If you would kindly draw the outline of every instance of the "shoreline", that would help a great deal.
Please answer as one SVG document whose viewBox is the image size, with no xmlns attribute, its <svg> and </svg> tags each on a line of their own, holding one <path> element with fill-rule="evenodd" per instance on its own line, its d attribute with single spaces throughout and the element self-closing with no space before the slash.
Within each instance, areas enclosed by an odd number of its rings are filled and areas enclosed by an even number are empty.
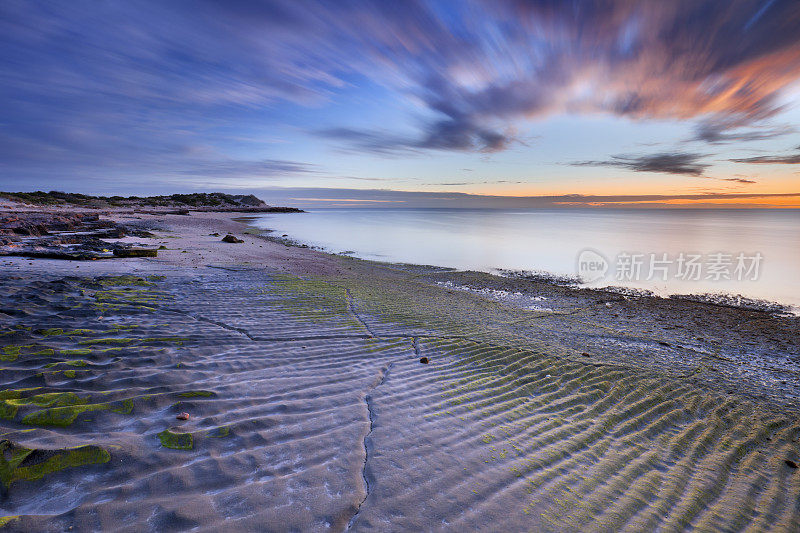
<svg viewBox="0 0 800 533">
<path fill-rule="evenodd" d="M 631 295 L 637 297 L 670 298 L 699 301 L 719 306 L 760 310 L 776 313 L 785 313 L 800 317 L 800 303 L 790 297 L 786 302 L 771 298 L 760 297 L 754 294 L 748 295 L 723 290 L 689 291 L 684 288 L 658 288 L 643 286 L 615 285 L 613 280 L 607 280 L 602 283 L 584 283 L 577 276 L 560 274 L 543 270 L 534 270 L 502 267 L 484 266 L 472 268 L 464 268 L 442 263 L 432 264 L 411 262 L 400 259 L 383 259 L 368 252 L 361 253 L 350 250 L 338 253 L 335 248 L 329 248 L 289 236 L 280 237 L 275 236 L 276 242 L 297 246 L 304 246 L 326 253 L 339 256 L 348 256 L 379 263 L 394 264 L 405 264 L 436 267 L 453 270 L 473 270 L 503 277 L 527 277 L 535 280 L 578 289 L 585 289 Z M 281 231 L 254 225 L 256 229 L 271 233 Z M 254 221 L 261 219 L 257 217 L 241 217 Z M 447 209 L 451 211 L 463 211 L 459 209 Z"/>
<path fill-rule="evenodd" d="M 746 517 L 759 530 L 800 525 L 796 502 L 800 488 L 795 466 L 800 459 L 798 318 L 682 300 L 629 296 L 467 271 L 368 261 L 280 243 L 236 220 L 241 213 L 193 213 L 189 216 L 117 213 L 114 220 L 138 224 L 155 235 L 144 244 L 167 246 L 157 257 L 87 261 L 2 257 L 3 405 L 8 409 L 2 438 L 45 454 L 87 445 L 99 448 L 71 466 L 33 481 L 18 470 L 3 505 L 10 529 L 116 529 L 121 515 L 131 527 L 261 530 L 269 522 L 299 529 L 393 528 L 418 530 L 490 528 L 556 530 L 731 528 Z M 229 232 L 243 243 L 219 242 Z M 63 495 L 60 486 L 74 486 L 79 493 Z"/>
</svg>

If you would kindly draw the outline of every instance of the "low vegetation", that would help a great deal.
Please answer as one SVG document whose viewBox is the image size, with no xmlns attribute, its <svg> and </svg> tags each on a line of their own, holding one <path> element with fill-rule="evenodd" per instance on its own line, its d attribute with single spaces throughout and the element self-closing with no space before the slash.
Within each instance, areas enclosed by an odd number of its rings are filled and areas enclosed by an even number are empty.
<svg viewBox="0 0 800 533">
<path fill-rule="evenodd" d="M 222 193 L 197 193 L 142 197 L 132 196 L 94 196 L 77 193 L 34 191 L 36 192 L 0 192 L 0 198 L 10 201 L 36 205 L 62 205 L 92 207 L 122 207 L 133 206 L 187 208 L 211 207 L 230 208 L 251 208 L 268 207 L 265 203 L 254 195 L 233 195 Z"/>
</svg>

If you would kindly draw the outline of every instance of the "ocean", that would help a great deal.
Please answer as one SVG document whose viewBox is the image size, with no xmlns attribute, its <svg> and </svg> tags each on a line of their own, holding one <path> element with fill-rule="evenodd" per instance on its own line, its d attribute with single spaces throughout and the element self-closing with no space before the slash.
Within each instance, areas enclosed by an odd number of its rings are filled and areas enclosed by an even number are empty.
<svg viewBox="0 0 800 533">
<path fill-rule="evenodd" d="M 584 286 L 598 287 L 615 286 L 649 290 L 659 295 L 684 294 L 716 294 L 771 301 L 800 309 L 800 210 L 727 209 L 360 209 L 317 209 L 307 213 L 265 215 L 252 222 L 256 227 L 274 230 L 276 234 L 335 253 L 345 253 L 361 258 L 388 262 L 421 264 L 493 272 L 500 270 L 527 271 L 582 280 Z"/>
</svg>

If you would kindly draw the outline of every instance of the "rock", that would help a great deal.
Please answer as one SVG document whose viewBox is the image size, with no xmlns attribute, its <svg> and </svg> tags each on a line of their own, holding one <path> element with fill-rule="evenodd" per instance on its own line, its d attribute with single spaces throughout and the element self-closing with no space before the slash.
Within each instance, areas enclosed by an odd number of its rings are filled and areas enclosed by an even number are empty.
<svg viewBox="0 0 800 533">
<path fill-rule="evenodd" d="M 222 238 L 222 242 L 231 243 L 241 243 L 245 242 L 243 240 L 238 238 L 231 234 L 227 234 L 226 236 Z"/>
<path fill-rule="evenodd" d="M 119 249 L 114 249 L 113 254 L 118 257 L 157 257 L 158 253 L 158 249 L 142 248 L 117 248 Z"/>
<path fill-rule="evenodd" d="M 208 235 L 218 237 L 221 235 L 219 233 L 215 232 Z"/>
<path fill-rule="evenodd" d="M 797 463 L 791 460 L 787 459 L 785 461 L 786 465 L 790 467 L 790 468 L 797 469 L 798 467 Z"/>
<path fill-rule="evenodd" d="M 582 356 L 586 357 L 590 357 L 590 354 L 586 352 L 584 352 L 583 351 Z"/>
<path fill-rule="evenodd" d="M 176 419 L 181 420 L 188 420 L 190 419 L 190 415 L 184 411 L 176 416 Z"/>
<path fill-rule="evenodd" d="M 429 359 L 426 357 L 421 357 L 419 361 L 419 362 L 423 364 L 427 364 L 429 363 Z"/>
</svg>

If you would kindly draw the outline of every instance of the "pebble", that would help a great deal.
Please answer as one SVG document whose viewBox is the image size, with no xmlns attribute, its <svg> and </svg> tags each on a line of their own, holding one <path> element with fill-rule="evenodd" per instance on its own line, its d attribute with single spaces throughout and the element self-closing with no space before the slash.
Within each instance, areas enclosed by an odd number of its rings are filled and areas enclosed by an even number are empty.
<svg viewBox="0 0 800 533">
<path fill-rule="evenodd" d="M 419 362 L 423 364 L 427 364 L 429 363 L 429 359 L 426 357 L 421 357 L 419 361 Z"/>
<path fill-rule="evenodd" d="M 189 420 L 190 416 L 188 413 L 187 413 L 184 412 L 179 414 L 175 417 L 179 420 Z"/>
</svg>

